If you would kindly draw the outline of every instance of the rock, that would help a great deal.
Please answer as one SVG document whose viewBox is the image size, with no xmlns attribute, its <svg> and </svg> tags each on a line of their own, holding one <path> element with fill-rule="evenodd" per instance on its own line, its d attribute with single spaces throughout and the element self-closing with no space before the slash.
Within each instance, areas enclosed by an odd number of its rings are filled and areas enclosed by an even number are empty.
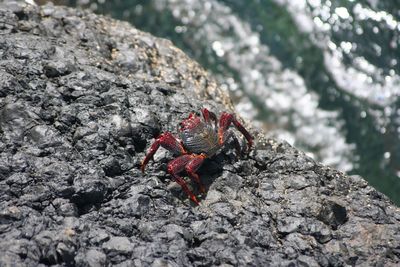
<svg viewBox="0 0 400 267">
<path fill-rule="evenodd" d="M 106 260 L 106 255 L 102 252 L 94 249 L 90 249 L 85 253 L 81 253 L 76 256 L 75 259 L 76 266 L 87 266 L 92 267 L 101 266 L 105 266 L 107 261 Z"/>
<path fill-rule="evenodd" d="M 65 62 L 55 61 L 49 61 L 44 67 L 44 72 L 47 77 L 51 78 L 59 76 L 63 76 L 69 74 L 73 71 L 73 65 Z"/>
<path fill-rule="evenodd" d="M 317 267 L 321 265 L 316 261 L 316 260 L 311 257 L 304 255 L 300 255 L 297 260 L 298 266 L 311 267 Z"/>
<path fill-rule="evenodd" d="M 336 203 L 332 201 L 326 201 L 322 203 L 322 206 L 318 216 L 319 219 L 325 223 L 333 228 L 334 230 L 338 228 L 339 225 L 341 225 L 346 222 L 348 218 L 347 216 L 347 212 L 345 207 Z"/>
<path fill-rule="evenodd" d="M 304 227 L 305 220 L 302 218 L 289 217 L 285 217 L 281 219 L 280 218 L 277 229 L 279 233 L 283 234 L 287 234 L 298 231 L 301 227 Z"/>
<path fill-rule="evenodd" d="M 132 252 L 133 246 L 127 237 L 114 237 L 110 239 L 110 240 L 103 244 L 102 248 L 107 252 L 110 252 L 118 254 L 119 253 L 124 254 L 128 254 Z"/>
<path fill-rule="evenodd" d="M 204 163 L 198 172 L 207 190 L 205 195 L 200 194 L 197 184 L 187 179 L 189 185 L 199 197 L 201 204 L 196 207 L 167 173 L 166 168 L 173 155 L 160 149 L 142 175 L 139 166 L 149 145 L 162 131 L 176 132 L 176 125 L 190 113 L 206 107 L 217 113 L 232 110 L 229 98 L 203 69 L 167 40 L 157 38 L 134 28 L 130 25 L 84 11 L 50 5 L 39 7 L 20 2 L 0 1 L 0 266 L 293 266 L 398 265 L 400 261 L 400 210 L 359 176 L 349 176 L 319 164 L 285 142 L 269 139 L 261 131 L 256 137 L 254 150 L 247 156 L 237 159 L 232 149 L 227 148 Z"/>
<path fill-rule="evenodd" d="M 74 183 L 75 193 L 70 200 L 80 206 L 91 204 L 101 203 L 108 193 L 109 187 L 108 182 L 103 178 L 102 180 L 102 175 L 95 171 L 93 171 L 89 174 L 85 175 L 80 175 L 75 178 Z"/>
<path fill-rule="evenodd" d="M 291 178 L 290 187 L 297 190 L 300 190 L 309 186 L 310 186 L 310 184 L 304 176 L 295 176 Z"/>
</svg>

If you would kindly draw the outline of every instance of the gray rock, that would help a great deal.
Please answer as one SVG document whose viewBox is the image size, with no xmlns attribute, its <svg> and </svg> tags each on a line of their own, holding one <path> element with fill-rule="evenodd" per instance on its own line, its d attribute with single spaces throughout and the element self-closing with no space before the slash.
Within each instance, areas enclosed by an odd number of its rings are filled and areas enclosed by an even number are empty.
<svg viewBox="0 0 400 267">
<path fill-rule="evenodd" d="M 339 204 L 332 201 L 323 201 L 322 204 L 318 217 L 319 219 L 325 223 L 333 228 L 334 230 L 338 228 L 338 226 L 343 224 L 344 223 L 348 220 L 347 213 L 347 211 L 345 207 Z"/>
<path fill-rule="evenodd" d="M 124 254 L 128 254 L 132 252 L 133 246 L 132 244 L 127 237 L 112 237 L 110 240 L 103 244 L 102 248 L 107 252 L 119 253 Z"/>
<path fill-rule="evenodd" d="M 266 138 L 262 131 L 255 137 L 255 149 L 247 156 L 236 159 L 233 149 L 227 148 L 205 162 L 198 172 L 207 190 L 205 195 L 200 194 L 197 184 L 187 179 L 189 185 L 199 197 L 201 204 L 195 207 L 167 173 L 166 168 L 173 155 L 160 149 L 143 175 L 139 167 L 147 148 L 161 132 L 169 131 L 175 134 L 178 123 L 190 113 L 206 107 L 217 113 L 233 110 L 229 98 L 203 69 L 169 42 L 139 31 L 130 25 L 84 11 L 50 5 L 40 7 L 0 0 L 0 266 L 299 266 L 343 266 L 347 265 L 382 266 L 398 265 L 400 261 L 400 210 L 359 176 L 348 176 L 317 163 L 286 143 Z"/>
<path fill-rule="evenodd" d="M 105 266 L 106 264 L 106 255 L 102 252 L 94 249 L 90 249 L 85 253 L 81 253 L 76 256 L 75 259 L 76 266 L 94 267 Z"/>
<path fill-rule="evenodd" d="M 286 217 L 279 219 L 277 228 L 279 233 L 283 234 L 287 234 L 298 231 L 300 228 L 305 226 L 305 221 L 303 218 L 289 217 Z"/>
</svg>

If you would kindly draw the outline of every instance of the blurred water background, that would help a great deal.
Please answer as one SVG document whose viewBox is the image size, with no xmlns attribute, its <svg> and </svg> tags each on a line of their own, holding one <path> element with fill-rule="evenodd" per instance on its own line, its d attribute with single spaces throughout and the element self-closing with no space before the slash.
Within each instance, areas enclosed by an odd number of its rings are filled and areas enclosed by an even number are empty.
<svg viewBox="0 0 400 267">
<path fill-rule="evenodd" d="M 400 205 L 400 0 L 295 0 L 113 0 L 60 0 L 55 3 L 91 9 L 95 12 L 128 21 L 136 27 L 157 36 L 169 39 L 212 73 L 223 87 L 231 93 L 238 113 L 244 118 L 266 129 L 270 134 L 282 139 L 305 151 L 315 159 L 350 174 L 358 174 L 367 179 L 369 183 Z"/>
</svg>

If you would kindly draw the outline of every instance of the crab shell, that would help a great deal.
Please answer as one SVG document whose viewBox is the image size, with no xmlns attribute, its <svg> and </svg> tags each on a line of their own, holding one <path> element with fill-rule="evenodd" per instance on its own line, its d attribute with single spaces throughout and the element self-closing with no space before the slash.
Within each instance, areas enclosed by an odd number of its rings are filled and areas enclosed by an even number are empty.
<svg viewBox="0 0 400 267">
<path fill-rule="evenodd" d="M 203 121 L 197 116 L 192 113 L 187 119 L 181 122 L 181 127 L 178 134 L 186 151 L 192 153 L 199 154 L 203 154 L 208 157 L 212 157 L 222 146 L 219 141 L 218 130 L 215 124 L 210 123 L 210 121 L 207 122 Z"/>
</svg>

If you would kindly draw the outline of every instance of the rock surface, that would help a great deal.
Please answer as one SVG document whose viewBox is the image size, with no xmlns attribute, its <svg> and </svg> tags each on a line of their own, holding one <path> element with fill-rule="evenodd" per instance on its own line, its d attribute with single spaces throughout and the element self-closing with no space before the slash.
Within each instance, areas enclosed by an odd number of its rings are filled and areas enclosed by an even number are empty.
<svg viewBox="0 0 400 267">
<path fill-rule="evenodd" d="M 360 265 L 369 266 L 393 266 L 400 263 L 400 211 L 384 196 L 372 188 L 360 177 L 348 176 L 317 163 L 286 143 L 268 139 L 261 133 L 257 134 L 255 148 L 248 157 L 236 161 L 233 150 L 227 149 L 205 163 L 199 172 L 208 189 L 199 206 L 194 206 L 166 172 L 166 165 L 172 156 L 161 149 L 149 165 L 145 175 L 140 174 L 139 165 L 147 147 L 160 132 L 168 130 L 174 132 L 177 124 L 191 112 L 206 106 L 217 113 L 230 108 L 229 100 L 202 68 L 167 41 L 136 30 L 128 24 L 82 11 L 48 5 L 41 8 L 4 0 L 0 8 L 0 266 L 36 266 L 40 265 L 99 266 L 328 266 Z"/>
</svg>

